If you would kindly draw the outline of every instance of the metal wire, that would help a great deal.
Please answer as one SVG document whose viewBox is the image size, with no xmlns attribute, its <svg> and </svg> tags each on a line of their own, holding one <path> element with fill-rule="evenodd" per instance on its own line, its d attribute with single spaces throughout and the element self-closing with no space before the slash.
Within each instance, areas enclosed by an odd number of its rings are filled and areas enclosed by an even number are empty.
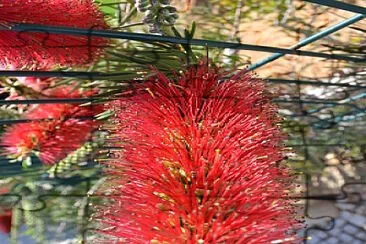
<svg viewBox="0 0 366 244">
<path fill-rule="evenodd" d="M 365 92 L 366 84 L 362 83 L 353 84 L 345 83 L 335 83 L 320 81 L 279 79 L 268 79 L 268 83 L 280 84 L 286 86 L 297 85 L 297 96 L 274 99 L 274 102 L 283 104 L 285 108 L 294 110 L 287 117 L 292 119 L 299 118 L 302 123 L 299 130 L 299 139 L 287 144 L 287 146 L 297 148 L 304 156 L 303 161 L 307 167 L 312 160 L 312 150 L 335 147 L 340 148 L 348 148 L 349 144 L 340 138 L 339 142 L 329 141 L 312 141 L 306 129 L 317 131 L 317 129 L 330 130 L 351 116 L 353 121 L 359 117 L 364 117 L 366 108 L 361 106 L 361 100 L 365 98 Z M 275 54 L 249 67 L 249 69 L 253 70 L 269 63 L 285 55 L 296 55 L 348 61 L 357 63 L 361 63 L 366 61 L 364 56 L 338 55 L 298 50 L 298 49 L 323 38 L 363 19 L 366 12 L 365 8 L 337 1 L 324 0 L 320 1 L 314 0 L 305 0 L 305 1 L 353 12 L 358 14 L 353 17 L 306 38 L 290 48 L 284 48 L 198 39 L 190 39 L 134 33 L 60 27 L 21 24 L 12 26 L 11 30 L 19 32 L 35 32 L 76 35 L 123 39 L 150 43 L 155 42 L 169 43 L 220 48 L 225 48 L 263 52 L 275 53 Z M 0 70 L 0 76 L 15 77 L 41 77 L 74 78 L 93 80 L 118 79 L 124 75 L 132 73 L 126 72 L 107 73 L 99 72 L 51 71 L 16 71 Z M 53 194 L 43 194 L 37 199 L 41 204 L 39 208 L 31 210 L 21 209 L 25 211 L 38 211 L 43 210 L 47 207 L 46 198 L 76 198 L 85 199 L 85 220 L 90 216 L 89 202 L 91 198 L 101 196 L 96 194 L 89 194 L 93 180 L 97 179 L 96 174 L 86 178 L 78 178 L 68 179 L 68 182 L 62 182 L 62 178 L 53 179 L 66 184 L 80 184 L 85 183 L 85 192 L 78 194 L 67 194 L 63 195 Z M 304 177 L 306 189 L 304 195 L 301 199 L 305 200 L 305 215 L 310 219 L 317 219 L 309 215 L 310 200 L 328 200 L 332 201 L 347 200 L 350 195 L 344 188 L 352 184 L 347 183 L 342 186 L 338 194 L 313 194 L 311 184 L 311 173 L 306 172 Z M 347 93 L 346 98 L 335 101 L 328 99 L 321 100 L 304 97 L 304 86 L 313 87 L 343 89 Z M 63 98 L 12 100 L 0 100 L 0 105 L 27 104 L 70 103 L 76 104 L 93 103 L 96 97 L 88 98 Z M 48 178 L 40 174 L 42 171 L 40 166 L 25 171 L 19 164 L 9 164 L 9 159 L 0 158 L 1 177 L 7 177 L 21 174 L 22 177 L 38 176 Z M 332 223 L 329 228 L 311 227 L 305 231 L 305 244 L 311 229 L 318 229 L 326 232 L 331 230 L 334 226 L 334 219 L 326 215 L 318 218 L 330 218 Z M 0 121 L 0 125 L 9 125 L 17 123 L 26 123 L 30 121 L 26 119 L 7 119 Z M 10 197 L 17 198 L 13 204 L 23 201 L 19 195 L 3 194 L 0 198 Z M 82 234 L 82 243 L 86 240 L 86 233 L 92 229 L 83 227 Z M 347 112 L 336 112 L 341 107 L 347 107 Z M 113 149 L 103 145 L 100 149 Z M 357 184 L 365 184 L 365 182 L 357 182 Z M 4 28 L 0 32 L 9 30 Z"/>
<path fill-rule="evenodd" d="M 360 6 L 354 5 L 339 1 L 329 0 L 303 0 L 305 1 L 313 3 L 330 7 L 343 10 L 361 14 L 366 15 L 366 8 Z"/>
<path fill-rule="evenodd" d="M 361 20 L 365 18 L 365 16 L 361 14 L 358 14 L 346 20 L 339 23 L 311 36 L 306 38 L 298 43 L 289 48 L 295 50 L 296 50 L 309 44 L 316 41 L 344 28 Z M 277 53 L 261 61 L 254 64 L 249 67 L 249 70 L 254 70 L 271 62 L 272 62 L 285 55 L 284 53 Z M 363 61 L 366 61 L 366 59 L 363 59 Z"/>
<path fill-rule="evenodd" d="M 44 25 L 18 24 L 11 27 L 11 31 L 24 32 L 29 32 L 55 34 L 62 34 L 82 36 L 92 36 L 116 39 L 121 39 L 138 41 L 148 43 L 159 42 L 197 46 L 216 48 L 224 48 L 240 50 L 246 50 L 294 55 L 315 57 L 339 60 L 345 60 L 355 62 L 362 62 L 366 60 L 364 58 L 360 58 L 342 55 L 330 54 L 292 49 L 279 48 L 267 46 L 256 45 L 237 43 L 225 42 L 208 40 L 173 37 L 138 33 L 121 32 L 106 30 L 99 30 L 63 27 L 48 26 Z M 0 29 L 0 31 L 8 31 L 8 29 Z"/>
</svg>

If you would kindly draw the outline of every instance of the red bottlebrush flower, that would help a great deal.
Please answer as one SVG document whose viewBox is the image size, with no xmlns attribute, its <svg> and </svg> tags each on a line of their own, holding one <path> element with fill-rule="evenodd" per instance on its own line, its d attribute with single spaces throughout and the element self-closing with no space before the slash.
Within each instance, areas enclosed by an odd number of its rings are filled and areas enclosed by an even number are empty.
<svg viewBox="0 0 366 244">
<path fill-rule="evenodd" d="M 33 152 L 38 152 L 40 157 L 41 161 L 47 164 L 52 164 L 66 156 L 70 152 L 76 150 L 83 143 L 87 140 L 91 132 L 96 129 L 98 124 L 92 117 L 101 111 L 102 107 L 100 105 L 86 106 L 80 106 L 77 104 L 61 103 L 59 104 L 42 104 L 33 106 L 25 115 L 25 119 L 28 119 L 32 121 L 11 126 L 6 130 L 2 137 L 2 144 L 7 152 L 13 157 L 23 159 Z M 73 92 L 68 88 L 58 88 L 49 94 L 55 98 L 75 98 L 84 97 L 93 94 L 94 92 L 85 93 Z"/>
<path fill-rule="evenodd" d="M 0 40 L 0 64 L 15 69 L 27 66 L 41 68 L 48 68 L 56 64 L 64 65 L 81 64 L 89 63 L 95 59 L 100 52 L 101 47 L 105 46 L 107 42 L 102 38 L 88 38 L 88 37 L 57 34 L 17 32 L 9 30 L 10 31 L 1 31 Z M 82 28 L 103 29 L 107 27 L 102 14 L 97 8 L 92 0 L 79 0 L 75 1 L 65 0 L 30 0 L 25 2 L 24 0 L 0 0 L 0 25 L 11 28 L 12 25 L 20 23 L 60 26 Z"/>
<path fill-rule="evenodd" d="M 106 237 L 124 243 L 267 243 L 276 240 L 291 240 L 291 243 L 297 243 L 296 230 L 302 226 L 297 219 L 294 201 L 288 197 L 295 186 L 289 169 L 280 163 L 283 158 L 282 134 L 276 124 L 279 119 L 261 80 L 251 77 L 249 73 L 242 72 L 221 83 L 222 76 L 200 65 L 197 70 L 191 69 L 175 82 L 169 79 L 159 72 L 132 96 L 115 101 L 110 106 L 116 111 L 116 117 L 112 124 L 115 128 L 110 140 L 112 146 L 122 149 L 115 152 L 111 162 L 107 164 L 113 168 L 108 171 L 111 177 L 106 192 L 111 193 L 112 203 L 97 209 L 96 216 L 106 228 L 102 230 Z"/>
<path fill-rule="evenodd" d="M 54 79 L 52 78 L 47 78 L 29 77 L 19 77 L 18 80 L 22 85 L 29 87 L 35 91 L 41 93 L 45 90 L 44 89 L 48 88 Z"/>
<path fill-rule="evenodd" d="M 0 215 L 0 232 L 6 234 L 10 233 L 11 230 L 12 214 L 11 210 L 7 210 L 9 211 L 6 211 L 1 214 Z"/>
</svg>

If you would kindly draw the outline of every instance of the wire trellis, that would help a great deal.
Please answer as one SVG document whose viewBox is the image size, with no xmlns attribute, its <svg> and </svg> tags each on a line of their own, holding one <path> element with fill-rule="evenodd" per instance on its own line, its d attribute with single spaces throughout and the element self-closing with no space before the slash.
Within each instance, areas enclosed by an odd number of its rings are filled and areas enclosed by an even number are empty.
<svg viewBox="0 0 366 244">
<path fill-rule="evenodd" d="M 315 149 L 325 151 L 332 148 L 345 148 L 350 147 L 350 143 L 337 135 L 327 140 L 317 140 L 316 133 L 324 133 L 328 131 L 353 130 L 360 133 L 364 127 L 366 85 L 364 77 L 360 82 L 346 83 L 336 83 L 321 81 L 273 78 L 265 80 L 270 84 L 276 86 L 295 87 L 296 94 L 272 100 L 290 113 L 284 115 L 295 123 L 283 126 L 294 132 L 286 146 L 295 148 L 297 152 L 304 156 L 300 160 L 295 157 L 289 160 L 294 163 L 301 161 L 305 167 L 311 167 L 312 162 L 316 161 L 312 155 Z M 208 40 L 123 32 L 108 30 L 100 30 L 25 24 L 12 25 L 11 30 L 21 33 L 27 32 L 31 33 L 64 34 L 80 36 L 128 40 L 146 43 L 165 43 L 212 48 L 244 50 L 272 53 L 273 55 L 249 66 L 248 70 L 254 70 L 286 55 L 306 56 L 332 60 L 342 60 L 361 65 L 365 65 L 366 57 L 364 53 L 349 55 L 332 54 L 319 52 L 299 50 L 309 44 L 360 21 L 365 18 L 366 8 L 337 1 L 321 1 L 309 0 L 309 2 L 356 13 L 354 16 L 306 38 L 293 46 L 287 48 Z M 31 206 L 22 205 L 22 201 L 27 201 L 28 196 L 10 193 L 0 195 L 0 200 L 7 198 L 12 206 L 18 205 L 18 212 L 40 212 L 49 207 L 48 199 L 69 198 L 75 205 L 74 199 L 82 200 L 81 212 L 77 213 L 82 217 L 78 223 L 81 243 L 88 242 L 88 233 L 96 230 L 88 226 L 87 221 L 90 216 L 90 206 L 100 195 L 95 193 L 96 187 L 100 182 L 100 169 L 86 177 L 75 175 L 66 179 L 56 177 L 51 179 L 44 171 L 36 158 L 31 168 L 25 169 L 19 164 L 12 164 L 4 156 L 0 160 L 0 176 L 2 180 L 10 176 L 17 177 L 31 177 L 38 176 L 41 183 L 65 185 L 81 185 L 85 186 L 84 190 L 76 193 L 56 194 L 43 193 L 38 189 L 33 191 L 40 193 Z M 362 191 L 354 192 L 347 190 L 351 186 L 365 186 L 366 182 L 364 177 L 354 182 L 345 182 L 338 193 L 327 193 L 319 192 L 311 186 L 312 172 L 305 172 L 303 176 L 304 180 L 304 196 L 300 199 L 304 200 L 304 214 L 308 220 L 321 219 L 329 224 L 323 225 L 309 225 L 304 234 L 304 242 L 308 242 L 308 237 L 315 230 L 326 232 L 332 231 L 336 225 L 336 219 L 331 216 L 311 217 L 311 201 L 329 201 L 338 202 L 344 200 L 348 201 L 356 196 L 355 206 L 364 205 L 366 200 L 365 195 Z M 18 71 L 0 70 L 0 76 L 13 77 L 36 77 L 43 78 L 47 77 L 84 79 L 92 81 L 99 80 L 115 80 L 129 82 L 130 71 L 113 73 L 107 72 L 61 71 Z M 12 100 L 0 100 L 0 105 L 25 104 L 50 104 L 55 103 L 88 104 L 92 107 L 95 102 L 102 102 L 110 99 L 106 97 L 94 96 L 85 98 L 55 98 Z M 306 95 L 305 88 L 319 88 L 324 90 L 335 89 L 342 89 L 344 97 L 317 99 Z M 2 119 L 0 121 L 0 126 L 29 122 L 28 119 Z M 98 167 L 96 160 L 92 157 L 87 159 L 87 166 L 83 170 Z M 358 153 L 361 155 L 360 162 L 364 164 L 366 159 L 366 151 Z M 111 150 L 111 148 L 99 145 L 96 150 Z M 366 242 L 366 237 L 355 237 L 357 241 Z M 358 146 L 365 151 L 366 145 L 362 143 Z M 146 63 L 153 63 L 158 60 L 151 60 Z M 94 119 L 91 117 L 85 117 L 81 119 Z M 353 124 L 347 125 L 350 120 Z M 3 28 L 0 33 L 7 30 Z"/>
</svg>

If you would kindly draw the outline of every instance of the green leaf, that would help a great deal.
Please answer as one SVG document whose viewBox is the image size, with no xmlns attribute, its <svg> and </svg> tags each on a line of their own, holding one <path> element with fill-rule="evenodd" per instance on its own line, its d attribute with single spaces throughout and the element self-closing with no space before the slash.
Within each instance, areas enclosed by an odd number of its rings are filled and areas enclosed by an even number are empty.
<svg viewBox="0 0 366 244">
<path fill-rule="evenodd" d="M 106 110 L 108 111 L 105 111 L 97 115 L 96 116 L 96 120 L 103 120 L 108 118 L 114 114 L 115 113 L 111 110 Z"/>
</svg>

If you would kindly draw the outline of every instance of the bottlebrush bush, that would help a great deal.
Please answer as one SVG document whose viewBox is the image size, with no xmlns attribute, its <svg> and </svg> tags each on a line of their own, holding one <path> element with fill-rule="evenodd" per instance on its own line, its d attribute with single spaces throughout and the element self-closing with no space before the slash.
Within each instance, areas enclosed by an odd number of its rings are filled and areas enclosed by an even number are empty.
<svg viewBox="0 0 366 244">
<path fill-rule="evenodd" d="M 267 243 L 276 240 L 286 240 L 292 243 L 297 242 L 296 230 L 302 227 L 297 219 L 295 203 L 289 196 L 294 190 L 293 178 L 289 169 L 282 163 L 284 148 L 281 142 L 284 137 L 276 124 L 281 119 L 276 116 L 277 108 L 270 103 L 270 96 L 265 90 L 263 82 L 243 71 L 222 83 L 221 75 L 205 66 L 199 66 L 198 69 L 190 69 L 175 82 L 159 72 L 135 90 L 135 95 L 128 94 L 109 105 L 117 113 L 110 127 L 112 133 L 110 141 L 111 146 L 118 148 L 108 164 L 109 183 L 104 187 L 111 203 L 98 207 L 96 217 L 103 227 L 102 233 L 108 241 L 117 240 L 122 243 Z"/>
<path fill-rule="evenodd" d="M 25 113 L 24 118 L 31 121 L 13 125 L 7 128 L 1 139 L 1 144 L 5 149 L 6 153 L 19 160 L 23 160 L 33 153 L 39 154 L 41 161 L 46 164 L 52 164 L 66 156 L 69 153 L 79 148 L 88 138 L 93 130 L 95 130 L 98 124 L 92 117 L 102 111 L 101 105 L 85 106 L 79 106 L 79 104 L 61 103 L 55 104 L 44 104 L 34 105 Z M 82 93 L 77 91 L 73 91 L 68 87 L 60 87 L 47 93 L 54 98 L 78 98 L 92 95 L 95 91 L 86 92 Z"/>
<path fill-rule="evenodd" d="M 11 226 L 12 214 L 11 210 L 6 210 L 0 214 L 0 232 L 6 234 L 10 233 L 11 229 Z"/>
<path fill-rule="evenodd" d="M 43 93 L 46 91 L 47 93 L 47 87 L 48 89 L 51 85 L 56 83 L 57 81 L 56 79 L 47 77 L 47 78 L 28 77 L 19 77 L 18 80 L 19 83 L 27 87 L 29 87 L 38 93 Z"/>
<path fill-rule="evenodd" d="M 5 205 L 4 204 L 3 200 L 6 199 L 1 195 L 9 193 L 9 188 L 8 186 L 4 186 L 0 184 L 0 230 L 1 233 L 7 234 L 11 232 L 12 218 L 12 209 L 9 207 L 5 207 L 1 206 L 1 205 Z"/>
<path fill-rule="evenodd" d="M 99 29 L 103 29 L 107 27 L 102 14 L 92 0 L 79 0 L 75 1 L 65 0 L 31 0 L 27 1 L 21 0 L 0 0 L 0 25 L 10 30 L 8 31 L 1 31 L 0 40 L 0 64 L 11 69 L 18 69 L 24 66 L 32 67 L 34 66 L 38 69 L 48 68 L 56 64 L 65 65 L 76 65 L 89 63 L 95 59 L 101 51 L 101 47 L 106 45 L 106 40 L 101 38 L 92 38 L 60 34 L 39 33 L 31 32 L 19 32 L 11 31 L 12 26 L 18 24 L 34 24 Z"/>
</svg>

